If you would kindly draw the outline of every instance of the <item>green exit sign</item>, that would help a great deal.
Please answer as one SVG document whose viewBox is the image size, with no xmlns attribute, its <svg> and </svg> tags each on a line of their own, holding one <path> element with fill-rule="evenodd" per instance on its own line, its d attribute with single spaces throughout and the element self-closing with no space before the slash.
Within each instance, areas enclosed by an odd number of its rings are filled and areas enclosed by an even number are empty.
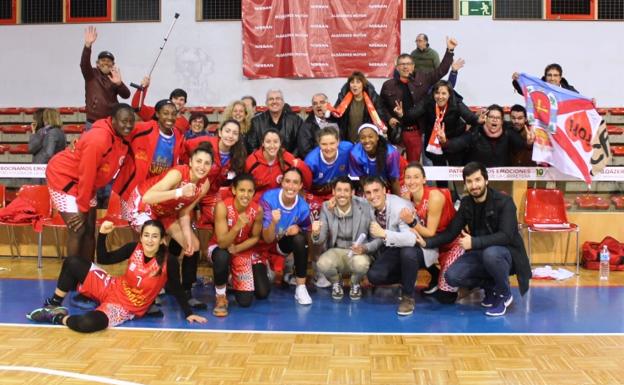
<svg viewBox="0 0 624 385">
<path fill-rule="evenodd" d="M 482 1 L 461 1 L 460 14 L 463 16 L 492 16 L 492 1 L 488 0 Z"/>
</svg>

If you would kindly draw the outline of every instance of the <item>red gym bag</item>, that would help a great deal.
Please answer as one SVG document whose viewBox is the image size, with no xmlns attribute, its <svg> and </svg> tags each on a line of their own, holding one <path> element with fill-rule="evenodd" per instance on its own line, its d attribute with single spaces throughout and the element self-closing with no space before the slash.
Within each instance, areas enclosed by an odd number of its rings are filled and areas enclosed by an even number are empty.
<svg viewBox="0 0 624 385">
<path fill-rule="evenodd" d="M 603 245 L 606 245 L 610 254 L 610 270 L 624 270 L 624 243 L 621 243 L 614 238 L 607 235 L 600 243 L 587 241 L 582 244 L 582 259 L 584 268 L 592 270 L 599 270 L 600 261 L 599 260 L 599 255 Z"/>
</svg>

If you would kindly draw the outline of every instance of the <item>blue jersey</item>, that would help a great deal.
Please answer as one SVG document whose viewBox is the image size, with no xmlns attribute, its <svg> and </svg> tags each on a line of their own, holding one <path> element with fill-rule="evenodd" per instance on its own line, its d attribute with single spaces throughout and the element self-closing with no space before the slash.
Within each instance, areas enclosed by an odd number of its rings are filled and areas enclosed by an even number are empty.
<svg viewBox="0 0 624 385">
<path fill-rule="evenodd" d="M 149 176 L 156 176 L 173 166 L 173 162 L 175 143 L 175 135 L 165 136 L 164 134 L 160 133 L 157 145 L 153 155 L 152 161 L 149 170 Z"/>
<path fill-rule="evenodd" d="M 263 224 L 263 228 L 268 228 L 272 221 L 272 210 L 280 209 L 281 213 L 281 217 L 279 222 L 276 227 L 275 232 L 282 235 L 290 225 L 298 225 L 302 231 L 307 231 L 310 227 L 311 223 L 310 218 L 310 210 L 306 201 L 301 197 L 297 195 L 295 202 L 291 207 L 287 207 L 282 203 L 281 198 L 282 187 L 266 191 L 260 200 L 260 204 L 264 211 Z"/>
<path fill-rule="evenodd" d="M 314 148 L 305 158 L 305 162 L 312 172 L 313 177 L 312 188 L 313 191 L 325 191 L 330 194 L 331 190 L 331 185 L 334 180 L 339 177 L 347 174 L 348 171 L 349 155 L 353 146 L 352 142 L 342 141 L 339 143 L 337 157 L 334 162 L 330 164 L 325 161 L 319 147 Z"/>
<path fill-rule="evenodd" d="M 358 178 L 364 176 L 378 176 L 388 182 L 400 179 L 400 154 L 396 148 L 390 144 L 387 145 L 387 152 L 385 166 L 382 173 L 378 173 L 377 168 L 376 159 L 371 159 L 363 148 L 362 143 L 356 143 L 353 147 L 350 153 L 349 164 L 349 176 L 351 177 Z"/>
</svg>

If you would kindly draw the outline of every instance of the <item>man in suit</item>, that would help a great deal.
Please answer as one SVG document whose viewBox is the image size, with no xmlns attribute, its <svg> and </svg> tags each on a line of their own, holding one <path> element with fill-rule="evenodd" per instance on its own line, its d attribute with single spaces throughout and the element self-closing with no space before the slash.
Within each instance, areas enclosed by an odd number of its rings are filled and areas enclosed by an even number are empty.
<svg viewBox="0 0 624 385">
<path fill-rule="evenodd" d="M 351 283 L 349 295 L 352 300 L 359 300 L 361 296 L 360 280 L 367 272 L 371 263 L 371 255 L 378 249 L 382 242 L 380 239 L 371 239 L 368 235 L 369 228 L 372 220 L 371 208 L 367 201 L 361 198 L 353 196 L 354 189 L 351 180 L 346 176 L 341 176 L 334 181 L 332 191 L 333 199 L 324 202 L 321 210 L 320 221 L 314 221 L 312 225 L 312 239 L 314 244 L 325 246 L 326 250 L 319 258 L 317 262 L 317 268 L 332 284 L 332 298 L 339 300 L 343 298 L 342 273 L 351 273 Z"/>
<path fill-rule="evenodd" d="M 402 287 L 402 297 L 397 311 L 398 315 L 404 316 L 412 314 L 415 306 L 413 295 L 418 270 L 425 267 L 423 252 L 421 248 L 416 245 L 416 237 L 408 225 L 400 219 L 400 211 L 405 208 L 413 210 L 413 204 L 395 195 L 387 194 L 383 181 L 377 177 L 367 177 L 362 182 L 365 197 L 372 207 L 374 219 L 369 228 L 370 235 L 383 241 L 379 249 L 375 260 L 368 272 L 368 280 L 374 285 L 401 283 Z"/>
</svg>

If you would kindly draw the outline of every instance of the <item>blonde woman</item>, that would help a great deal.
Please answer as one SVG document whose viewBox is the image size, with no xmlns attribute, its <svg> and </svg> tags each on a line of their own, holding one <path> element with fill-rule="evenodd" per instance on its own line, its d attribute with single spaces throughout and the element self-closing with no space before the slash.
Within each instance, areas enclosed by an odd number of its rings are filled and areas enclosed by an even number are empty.
<svg viewBox="0 0 624 385">
<path fill-rule="evenodd" d="M 243 137 L 247 135 L 250 130 L 251 126 L 251 120 L 253 116 L 253 112 L 248 107 L 246 103 L 240 100 L 236 100 L 228 105 L 224 111 L 223 115 L 221 118 L 221 123 L 231 119 L 235 120 L 239 123 L 240 127 L 240 133 Z"/>
<path fill-rule="evenodd" d="M 64 133 L 61 128 L 62 126 L 62 119 L 57 109 L 47 108 L 42 111 L 41 117 L 43 126 L 38 128 L 37 119 L 33 122 L 32 129 L 32 133 L 29 139 L 29 151 L 33 156 L 32 163 L 39 164 L 47 164 L 53 155 L 65 149 L 66 145 L 66 138 Z"/>
</svg>

